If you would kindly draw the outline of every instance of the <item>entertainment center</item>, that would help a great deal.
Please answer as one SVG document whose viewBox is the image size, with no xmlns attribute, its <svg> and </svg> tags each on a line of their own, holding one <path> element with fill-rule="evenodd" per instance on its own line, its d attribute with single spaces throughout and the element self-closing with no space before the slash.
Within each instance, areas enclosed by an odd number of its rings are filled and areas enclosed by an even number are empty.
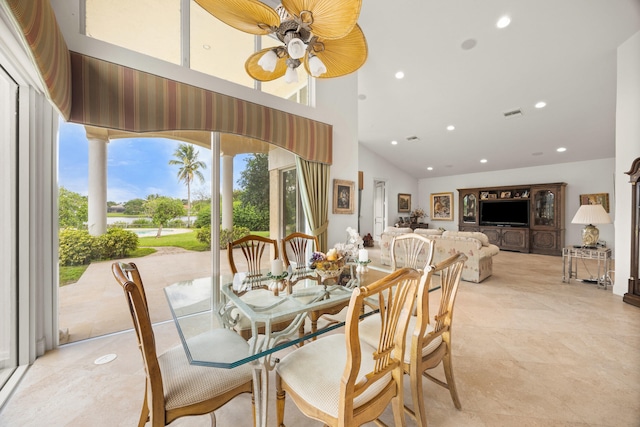
<svg viewBox="0 0 640 427">
<path fill-rule="evenodd" d="M 551 183 L 481 188 L 459 189 L 459 231 L 478 231 L 487 235 L 491 243 L 505 250 L 561 256 L 564 245 L 565 188 L 567 183 Z"/>
</svg>

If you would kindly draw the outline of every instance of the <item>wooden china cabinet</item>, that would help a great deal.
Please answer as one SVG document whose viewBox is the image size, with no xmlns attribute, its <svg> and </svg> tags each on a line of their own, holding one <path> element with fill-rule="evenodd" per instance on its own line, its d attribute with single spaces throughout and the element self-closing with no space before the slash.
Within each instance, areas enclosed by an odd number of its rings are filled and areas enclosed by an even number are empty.
<svg viewBox="0 0 640 427">
<path fill-rule="evenodd" d="M 549 183 L 545 184 L 530 184 L 494 187 L 458 189 L 459 195 L 459 231 L 478 231 L 487 235 L 491 243 L 505 250 L 552 255 L 561 255 L 564 244 L 565 224 L 565 191 L 566 183 Z"/>
<path fill-rule="evenodd" d="M 630 182 L 632 187 L 631 202 L 632 209 L 631 216 L 631 240 L 630 263 L 630 272 L 628 286 L 628 292 L 624 294 L 623 301 L 636 306 L 640 307 L 640 213 L 640 158 L 636 158 L 633 162 L 630 171 L 626 172 L 630 177 Z"/>
</svg>

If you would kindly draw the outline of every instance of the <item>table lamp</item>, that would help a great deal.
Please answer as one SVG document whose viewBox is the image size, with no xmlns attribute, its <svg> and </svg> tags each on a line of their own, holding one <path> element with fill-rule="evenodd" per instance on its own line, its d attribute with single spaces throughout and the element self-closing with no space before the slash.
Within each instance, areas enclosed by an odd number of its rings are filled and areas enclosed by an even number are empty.
<svg viewBox="0 0 640 427">
<path fill-rule="evenodd" d="M 608 214 L 601 204 L 596 205 L 581 205 L 571 222 L 575 224 L 585 224 L 585 227 L 582 231 L 582 236 L 583 246 L 588 247 L 596 247 L 599 237 L 599 229 L 593 224 L 607 224 L 612 222 Z"/>
</svg>

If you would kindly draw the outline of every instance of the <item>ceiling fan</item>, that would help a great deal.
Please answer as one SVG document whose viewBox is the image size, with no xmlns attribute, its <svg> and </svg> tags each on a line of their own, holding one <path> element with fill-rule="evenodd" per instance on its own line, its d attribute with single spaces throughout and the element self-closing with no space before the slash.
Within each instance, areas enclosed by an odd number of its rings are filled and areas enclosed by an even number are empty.
<svg viewBox="0 0 640 427">
<path fill-rule="evenodd" d="M 334 78 L 354 72 L 363 65 L 367 57 L 367 45 L 365 37 L 357 22 L 363 0 L 284 0 L 275 9 L 257 0 L 194 0 L 205 10 L 223 22 L 239 30 L 256 35 L 265 35 L 274 34 L 284 45 L 273 48 L 266 48 L 252 54 L 245 63 L 245 69 L 252 78 L 259 81 L 270 81 L 285 76 L 286 83 L 297 82 L 296 70 L 302 63 L 308 74 L 318 78 Z"/>
</svg>

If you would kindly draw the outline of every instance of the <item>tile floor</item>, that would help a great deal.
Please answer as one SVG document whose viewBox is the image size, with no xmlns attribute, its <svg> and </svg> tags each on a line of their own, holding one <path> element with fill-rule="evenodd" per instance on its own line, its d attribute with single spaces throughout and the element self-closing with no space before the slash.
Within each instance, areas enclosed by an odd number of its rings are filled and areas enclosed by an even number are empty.
<svg viewBox="0 0 640 427">
<path fill-rule="evenodd" d="M 424 383 L 429 426 L 589 426 L 640 427 L 640 309 L 622 302 L 620 297 L 593 285 L 580 282 L 562 283 L 562 262 L 560 257 L 503 252 L 494 258 L 494 275 L 481 284 L 462 282 L 456 305 L 453 336 L 455 373 L 463 410 L 456 410 L 447 391 L 428 381 Z M 10 400 L 0 412 L 0 426 L 131 426 L 136 424 L 144 387 L 144 375 L 140 356 L 132 331 L 65 345 L 39 358 L 30 368 Z M 218 426 L 251 427 L 250 399 L 247 395 L 234 400 L 218 412 Z M 173 323 L 167 322 L 155 326 L 159 351 L 179 343 Z M 313 426 L 322 424 L 305 419 L 289 401 L 284 421 L 290 426 Z M 207 416 L 177 420 L 173 426 L 209 426 Z M 117 353 L 117 358 L 109 364 L 95 365 L 94 359 L 109 353 Z M 270 406 L 269 425 L 275 425 L 275 402 Z M 392 425 L 390 408 L 381 419 Z M 408 426 L 416 425 L 408 418 Z"/>
</svg>

